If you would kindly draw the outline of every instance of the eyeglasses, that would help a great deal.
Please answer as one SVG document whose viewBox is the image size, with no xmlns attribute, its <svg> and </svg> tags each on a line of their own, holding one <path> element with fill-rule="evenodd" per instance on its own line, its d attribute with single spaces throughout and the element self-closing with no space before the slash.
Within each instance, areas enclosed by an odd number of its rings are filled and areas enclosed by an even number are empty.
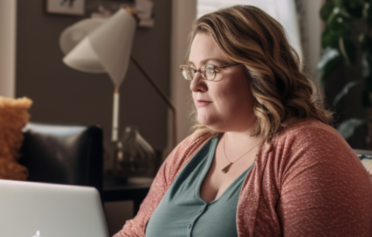
<svg viewBox="0 0 372 237">
<path fill-rule="evenodd" d="M 182 74 L 185 79 L 188 80 L 192 81 L 194 77 L 197 72 L 200 72 L 203 79 L 210 81 L 216 81 L 215 79 L 217 71 L 216 70 L 233 66 L 238 65 L 240 65 L 240 63 L 235 63 L 235 64 L 223 66 L 217 66 L 210 64 L 203 65 L 199 70 L 195 69 L 188 65 L 181 65 L 180 68 Z"/>
</svg>

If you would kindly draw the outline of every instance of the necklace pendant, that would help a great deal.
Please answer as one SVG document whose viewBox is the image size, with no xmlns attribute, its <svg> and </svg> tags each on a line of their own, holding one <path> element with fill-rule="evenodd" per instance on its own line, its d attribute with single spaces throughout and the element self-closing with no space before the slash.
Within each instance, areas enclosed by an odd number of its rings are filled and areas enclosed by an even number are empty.
<svg viewBox="0 0 372 237">
<path fill-rule="evenodd" d="M 232 165 L 234 163 L 231 163 L 229 164 L 221 170 L 223 173 L 227 173 Z"/>
</svg>

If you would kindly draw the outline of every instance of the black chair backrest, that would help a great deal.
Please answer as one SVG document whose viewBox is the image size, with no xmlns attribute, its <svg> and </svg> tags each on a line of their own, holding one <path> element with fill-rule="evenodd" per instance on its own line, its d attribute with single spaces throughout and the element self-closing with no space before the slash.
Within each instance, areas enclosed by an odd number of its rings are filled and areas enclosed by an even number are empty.
<svg viewBox="0 0 372 237">
<path fill-rule="evenodd" d="M 102 129 L 96 126 L 75 126 L 55 125 L 28 123 L 23 131 L 25 137 L 23 145 L 21 150 L 22 156 L 19 161 L 23 165 L 27 167 L 29 171 L 29 181 L 65 184 L 89 186 L 96 187 L 100 194 L 102 193 L 103 179 L 103 136 Z"/>
</svg>

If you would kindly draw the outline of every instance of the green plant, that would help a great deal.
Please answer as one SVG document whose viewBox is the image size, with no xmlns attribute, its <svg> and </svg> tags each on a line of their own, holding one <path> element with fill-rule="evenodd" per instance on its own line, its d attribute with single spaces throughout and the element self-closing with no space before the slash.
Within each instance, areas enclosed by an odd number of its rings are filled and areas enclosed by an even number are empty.
<svg viewBox="0 0 372 237">
<path fill-rule="evenodd" d="M 337 128 L 342 135 L 347 139 L 353 134 L 355 129 L 360 126 L 367 123 L 369 128 L 369 132 L 367 142 L 372 147 L 372 110 L 372 49 L 372 39 L 370 35 L 372 27 L 372 0 L 330 0 L 325 3 L 321 9 L 320 14 L 321 18 L 325 21 L 325 29 L 322 35 L 322 46 L 324 50 L 320 61 L 318 67 L 321 71 L 321 81 L 325 87 L 329 86 L 328 81 L 334 71 L 341 66 L 352 67 L 356 68 L 362 71 L 360 75 L 353 78 L 349 81 L 335 98 L 333 102 L 335 106 L 348 94 L 350 90 L 358 85 L 363 86 L 363 91 L 361 95 L 361 104 L 368 110 L 369 118 L 354 118 L 343 121 Z M 356 33 L 358 37 L 353 37 Z"/>
</svg>

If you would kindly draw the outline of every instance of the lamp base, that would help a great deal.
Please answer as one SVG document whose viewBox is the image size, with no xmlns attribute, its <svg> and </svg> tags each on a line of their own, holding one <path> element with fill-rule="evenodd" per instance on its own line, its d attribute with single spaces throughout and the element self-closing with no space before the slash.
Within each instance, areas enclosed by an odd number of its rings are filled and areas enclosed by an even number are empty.
<svg viewBox="0 0 372 237">
<path fill-rule="evenodd" d="M 156 156 L 154 151 L 151 147 L 141 136 L 135 126 L 128 126 L 124 129 L 123 138 L 115 142 L 111 141 L 105 143 L 105 165 L 104 169 L 107 176 L 111 176 L 117 183 L 124 184 L 128 182 L 128 178 L 133 178 L 154 177 L 158 167 Z"/>
</svg>

